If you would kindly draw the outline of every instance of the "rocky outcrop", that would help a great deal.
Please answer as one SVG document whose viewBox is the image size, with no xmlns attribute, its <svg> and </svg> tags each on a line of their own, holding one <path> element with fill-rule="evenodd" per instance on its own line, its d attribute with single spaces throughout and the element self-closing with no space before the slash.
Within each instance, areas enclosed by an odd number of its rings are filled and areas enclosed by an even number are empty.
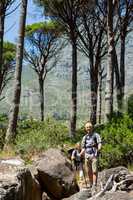
<svg viewBox="0 0 133 200">
<path fill-rule="evenodd" d="M 133 189 L 131 189 L 133 182 L 133 177 L 129 172 L 127 168 L 121 166 L 119 167 L 113 168 L 105 170 L 99 173 L 98 181 L 98 185 L 99 189 L 98 187 L 99 190 L 102 184 L 102 187 L 104 187 L 108 180 L 111 175 L 113 175 L 112 180 L 109 185 L 108 188 L 109 191 L 111 189 L 116 191 L 117 190 L 128 191 Z"/>
<path fill-rule="evenodd" d="M 92 197 L 91 198 L 91 200 L 132 200 L 133 198 L 133 196 L 132 196 L 129 194 L 125 192 L 120 192 L 121 191 L 117 192 L 106 192 L 106 194 L 101 197 L 96 197 L 98 198 Z M 90 196 L 90 191 L 88 190 L 89 191 L 85 190 L 81 190 L 80 192 L 76 194 L 71 196 L 71 197 L 63 199 L 64 200 L 90 200 L 90 198 L 87 197 Z"/>
<path fill-rule="evenodd" d="M 91 200 L 132 200 L 133 198 L 132 196 L 129 196 L 131 195 L 125 192 L 122 192 L 118 191 L 116 192 L 107 192 L 104 196 L 96 198 L 92 198 Z M 88 198 L 87 200 L 89 200 Z"/>
<path fill-rule="evenodd" d="M 39 184 L 34 178 L 31 173 L 29 169 L 24 167 L 24 162 L 21 160 L 14 158 L 16 159 L 12 159 L 2 160 L 0 162 L 0 200 L 41 200 L 41 196 L 42 196 Z"/>
<path fill-rule="evenodd" d="M 67 197 L 77 192 L 78 192 L 78 186 L 76 183 L 75 177 L 73 171 L 71 170 L 71 166 L 70 164 L 60 150 L 54 149 L 49 149 L 49 150 L 45 152 L 45 153 L 41 159 L 36 162 L 36 168 L 38 172 L 38 180 L 41 184 L 41 186 L 50 197 L 54 200 L 59 200 L 63 198 Z"/>
<path fill-rule="evenodd" d="M 67 160 L 60 150 L 54 149 L 49 149 L 37 159 L 32 166 L 25 167 L 24 161 L 20 159 L 16 158 L 10 159 L 0 160 L 0 200 L 56 200 L 60 200 L 73 194 L 78 192 L 78 186 L 75 179 L 74 173 L 71 169 L 71 164 Z"/>
<path fill-rule="evenodd" d="M 73 171 L 71 169 L 71 165 L 61 151 L 56 149 L 50 149 L 47 151 L 38 158 L 36 160 L 32 166 L 25 167 L 24 161 L 20 159 L 16 158 L 3 160 L 0 160 L 0 200 L 62 200 L 60 199 L 69 200 L 123 200 L 133 200 L 133 175 L 124 167 L 120 167 L 109 169 L 99 173 L 98 184 L 99 187 L 97 193 L 93 194 L 91 189 L 83 188 L 79 191 L 75 178 Z"/>
<path fill-rule="evenodd" d="M 114 178 L 118 181 L 117 182 L 125 178 L 127 174 L 128 176 L 129 172 L 127 168 L 122 166 L 119 166 L 119 167 L 107 169 L 102 171 L 102 172 L 99 173 L 98 178 L 98 184 L 101 184 L 102 182 L 103 186 L 104 186 L 111 175 L 115 175 L 116 177 Z"/>
<path fill-rule="evenodd" d="M 82 190 L 75 194 L 70 197 L 62 199 L 65 200 L 87 200 L 90 196 L 91 198 L 91 191 L 88 189 L 82 189 Z"/>
<path fill-rule="evenodd" d="M 132 200 L 133 198 L 133 192 L 132 188 L 133 184 L 133 175 L 130 173 L 129 172 L 127 168 L 123 167 L 116 167 L 118 168 L 113 168 L 102 171 L 104 172 L 99 173 L 98 185 L 97 192 L 96 190 L 94 195 L 93 192 L 93 190 L 85 189 L 87 190 L 81 189 L 81 191 L 80 192 L 68 198 L 63 199 L 66 200 Z"/>
</svg>

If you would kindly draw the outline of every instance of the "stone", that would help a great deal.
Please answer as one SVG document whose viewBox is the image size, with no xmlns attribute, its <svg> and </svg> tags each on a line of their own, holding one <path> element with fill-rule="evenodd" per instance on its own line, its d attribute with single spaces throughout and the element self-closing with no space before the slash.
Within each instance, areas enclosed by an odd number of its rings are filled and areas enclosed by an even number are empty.
<svg viewBox="0 0 133 200">
<path fill-rule="evenodd" d="M 116 192 L 106 192 L 104 196 L 100 197 L 99 197 L 96 199 L 94 197 L 94 200 L 128 200 L 132 200 L 132 197 L 126 192 L 122 192 L 118 191 Z M 89 200 L 88 198 L 87 200 Z"/>
<path fill-rule="evenodd" d="M 82 189 L 82 190 L 68 198 L 64 198 L 63 200 L 85 200 L 89 198 L 90 196 L 91 198 L 91 191 L 88 189 Z"/>
<path fill-rule="evenodd" d="M 16 159 L 18 158 L 9 159 L 3 160 L 0 161 L 0 200 L 41 200 L 41 191 L 40 186 L 38 182 L 32 175 L 29 169 L 24 166 L 24 162 L 19 162 L 21 161 Z"/>
<path fill-rule="evenodd" d="M 99 172 L 98 177 L 98 190 L 102 189 L 101 188 L 101 185 L 105 186 L 106 183 L 109 178 L 112 174 L 114 175 L 114 179 L 117 183 L 118 182 L 125 179 L 125 178 L 129 173 L 128 169 L 126 167 L 120 166 L 119 167 L 107 169 L 102 171 L 103 172 Z M 110 185 L 110 190 L 112 186 L 113 185 Z"/>
<path fill-rule="evenodd" d="M 55 200 L 57 199 L 59 200 L 63 198 L 68 197 L 73 194 L 79 191 L 79 190 L 78 186 L 76 182 L 74 173 L 71 169 L 71 165 L 70 164 L 67 160 L 66 158 L 60 150 L 56 149 L 49 149 L 49 150 L 45 152 L 45 153 L 36 163 L 36 168 L 38 172 L 38 178 L 37 178 L 41 185 L 41 186 L 46 193 L 47 193 L 50 198 Z"/>
</svg>

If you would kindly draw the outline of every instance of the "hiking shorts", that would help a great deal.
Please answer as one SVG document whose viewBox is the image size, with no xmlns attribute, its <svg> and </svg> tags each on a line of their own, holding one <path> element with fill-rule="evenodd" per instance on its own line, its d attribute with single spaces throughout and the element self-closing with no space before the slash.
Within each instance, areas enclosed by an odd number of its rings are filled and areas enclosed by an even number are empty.
<svg viewBox="0 0 133 200">
<path fill-rule="evenodd" d="M 97 173 L 98 169 L 98 158 L 94 157 L 93 158 L 88 156 L 88 157 L 85 158 L 85 165 L 88 171 L 92 171 L 93 173 Z"/>
</svg>

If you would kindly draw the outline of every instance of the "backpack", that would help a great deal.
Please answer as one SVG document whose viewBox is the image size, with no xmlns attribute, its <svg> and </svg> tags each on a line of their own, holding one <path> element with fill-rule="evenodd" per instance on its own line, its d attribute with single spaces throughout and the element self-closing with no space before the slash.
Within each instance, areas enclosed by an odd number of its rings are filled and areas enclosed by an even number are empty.
<svg viewBox="0 0 133 200">
<path fill-rule="evenodd" d="M 97 150 L 98 146 L 97 140 L 96 133 L 93 133 L 92 138 L 93 136 L 94 145 L 91 147 L 95 147 Z M 85 145 L 86 145 L 88 134 L 85 136 Z"/>
</svg>

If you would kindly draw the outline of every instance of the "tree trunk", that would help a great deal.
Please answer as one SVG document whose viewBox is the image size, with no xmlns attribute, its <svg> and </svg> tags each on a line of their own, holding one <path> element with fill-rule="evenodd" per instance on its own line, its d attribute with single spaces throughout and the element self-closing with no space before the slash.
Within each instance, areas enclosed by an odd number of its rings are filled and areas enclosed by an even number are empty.
<svg viewBox="0 0 133 200">
<path fill-rule="evenodd" d="M 120 68 L 121 82 L 121 93 L 119 105 L 119 109 L 121 109 L 122 111 L 123 107 L 124 101 L 123 103 L 124 99 L 125 89 L 125 36 L 121 36 L 121 41 L 120 39 L 121 45 L 120 60 Z"/>
<path fill-rule="evenodd" d="M 3 44 L 4 30 L 4 26 L 5 16 L 4 3 L 0 2 L 0 96 L 2 92 L 3 91 L 1 91 L 3 79 L 2 72 L 3 58 Z"/>
<path fill-rule="evenodd" d="M 70 137 L 74 137 L 75 136 L 76 128 L 77 112 L 77 48 L 76 39 L 73 39 L 72 42 L 72 108 L 71 113 L 70 128 Z"/>
<path fill-rule="evenodd" d="M 101 46 L 103 31 L 102 29 L 99 34 L 98 43 L 98 45 L 96 51 L 96 56 L 95 54 L 93 51 L 92 56 L 90 56 L 91 60 L 90 61 L 91 65 L 90 68 L 90 72 L 91 88 L 91 115 L 90 119 L 93 124 L 96 124 L 97 120 L 97 107 L 98 91 L 98 79 L 100 67 L 100 60 Z M 93 67 L 94 58 L 92 58 L 94 55 L 95 57 L 95 64 Z M 90 50 L 90 54 L 91 54 L 92 50 L 91 48 Z M 90 42 L 90 47 L 92 47 L 91 43 Z"/>
<path fill-rule="evenodd" d="M 103 73 L 101 70 L 101 65 L 100 68 L 99 73 L 99 77 L 98 92 L 98 123 L 101 124 L 102 118 L 102 87 Z"/>
<path fill-rule="evenodd" d="M 91 89 L 91 110 L 90 121 L 91 121 L 93 125 L 95 125 L 97 120 L 97 99 L 98 85 L 98 74 L 94 72 L 91 72 L 90 75 Z"/>
<path fill-rule="evenodd" d="M 17 122 L 19 110 L 20 101 L 21 91 L 21 75 L 22 71 L 23 55 L 24 44 L 25 28 L 26 21 L 27 5 L 27 1 L 29 0 L 22 0 L 21 2 L 21 6 L 20 23 L 18 39 L 17 48 L 16 57 L 16 61 L 15 78 L 14 86 L 13 97 L 13 101 L 11 109 L 11 111 L 10 115 L 8 128 L 6 134 L 6 144 L 10 144 L 14 139 L 16 134 Z"/>
<path fill-rule="evenodd" d="M 117 55 L 115 47 L 114 48 L 114 53 L 113 51 L 114 55 L 114 68 L 116 83 L 116 94 L 117 102 L 118 110 L 122 109 L 121 108 L 121 92 L 122 94 L 121 87 L 120 72 L 119 67 Z"/>
<path fill-rule="evenodd" d="M 113 53 L 114 43 L 113 26 L 113 1 L 111 0 L 109 0 L 107 4 L 107 27 L 108 43 L 108 60 L 107 75 L 106 86 L 105 103 L 105 121 L 108 121 L 113 112 Z"/>
<path fill-rule="evenodd" d="M 98 123 L 101 124 L 102 118 L 102 79 L 101 77 L 99 84 L 99 105 L 98 118 Z"/>
<path fill-rule="evenodd" d="M 40 111 L 41 111 L 40 115 L 41 121 L 44 121 L 44 81 L 42 77 L 39 78 L 39 83 L 40 97 Z"/>
</svg>

